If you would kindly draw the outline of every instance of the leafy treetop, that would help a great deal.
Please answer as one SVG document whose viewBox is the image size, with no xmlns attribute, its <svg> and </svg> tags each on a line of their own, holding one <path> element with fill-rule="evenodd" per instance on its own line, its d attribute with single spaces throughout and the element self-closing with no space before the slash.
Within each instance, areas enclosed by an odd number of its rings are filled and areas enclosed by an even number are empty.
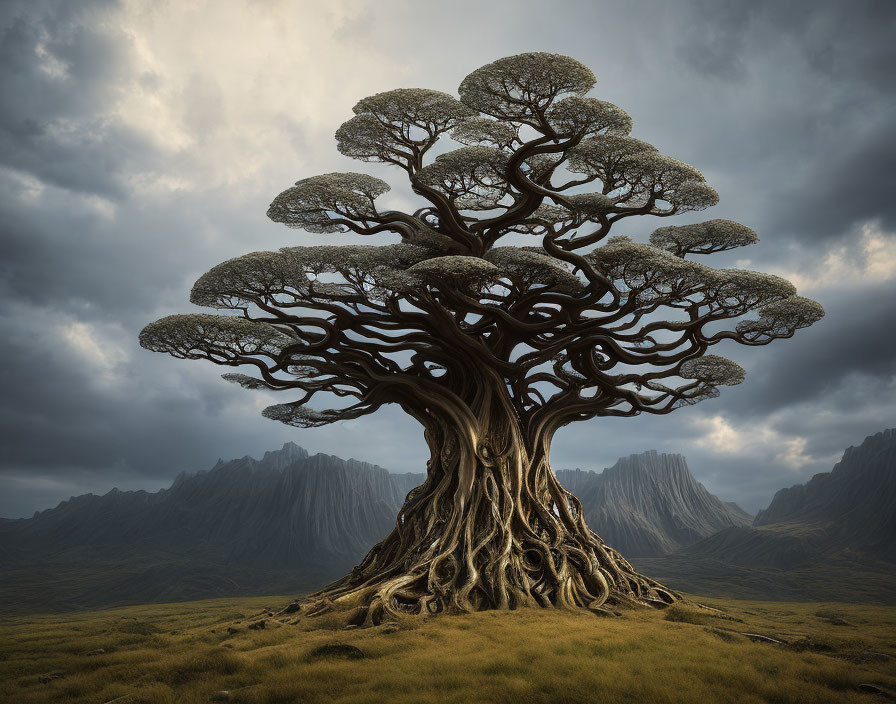
<svg viewBox="0 0 896 704">
<path fill-rule="evenodd" d="M 412 213 L 380 208 L 376 201 L 390 189 L 384 181 L 362 173 L 331 173 L 303 179 L 274 198 L 267 215 L 273 220 L 314 233 L 394 234 L 400 244 L 292 247 L 275 252 L 254 252 L 220 264 L 201 277 L 192 291 L 192 302 L 238 314 L 170 316 L 148 326 L 140 336 L 143 346 L 177 356 L 251 368 L 256 375 L 228 374 L 224 377 L 246 387 L 294 391 L 297 400 L 267 408 L 265 416 L 304 428 L 371 413 L 385 403 L 397 403 L 424 423 L 467 416 L 482 397 L 483 378 L 498 379 L 497 393 L 505 394 L 524 430 L 532 437 L 549 434 L 565 423 L 592 417 L 663 413 L 717 395 L 719 386 L 741 383 L 744 370 L 707 350 L 723 340 L 761 346 L 820 320 L 824 311 L 777 276 L 742 270 L 717 270 L 687 258 L 756 243 L 756 232 L 728 219 L 658 228 L 645 244 L 610 234 L 620 221 L 636 216 L 668 217 L 713 206 L 719 198 L 698 170 L 629 135 L 632 119 L 617 106 L 585 95 L 596 82 L 590 70 L 567 56 L 532 52 L 500 59 L 469 74 L 459 86 L 460 99 L 429 89 L 396 89 L 362 99 L 336 134 L 338 150 L 349 158 L 393 164 L 404 171 L 422 206 Z M 341 408 L 317 411 L 307 404 L 321 392 L 349 399 Z M 430 156 L 435 144 L 449 136 L 459 147 Z M 532 243 L 517 247 L 520 236 Z"/>
</svg>

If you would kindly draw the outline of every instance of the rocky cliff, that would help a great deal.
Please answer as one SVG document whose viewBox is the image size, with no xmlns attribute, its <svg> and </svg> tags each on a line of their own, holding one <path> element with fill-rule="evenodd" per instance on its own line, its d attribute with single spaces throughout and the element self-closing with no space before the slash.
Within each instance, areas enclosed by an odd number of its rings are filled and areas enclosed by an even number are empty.
<svg viewBox="0 0 896 704">
<path fill-rule="evenodd" d="M 113 490 L 102 496 L 89 494 L 73 498 L 27 519 L 0 522 L 1 597 L 21 595 L 21 585 L 39 585 L 66 605 L 89 605 L 119 601 L 137 602 L 243 593 L 262 593 L 322 585 L 346 572 L 394 527 L 396 511 L 404 497 L 385 468 L 320 454 L 312 456 L 291 442 L 280 450 L 266 453 L 260 461 L 249 457 L 217 464 L 210 471 L 179 475 L 170 488 L 154 493 Z M 57 575 L 44 586 L 40 573 Z"/>
<path fill-rule="evenodd" d="M 600 473 L 563 470 L 557 472 L 558 480 L 581 499 L 587 523 L 610 545 L 627 557 L 641 557 L 663 555 L 694 543 L 723 529 L 750 525 L 751 517 L 735 505 L 723 502 L 709 492 L 692 475 L 683 456 L 649 451 L 621 459 L 612 467 Z"/>
<path fill-rule="evenodd" d="M 390 475 L 400 499 L 399 506 L 403 503 L 408 493 L 425 481 L 426 475 L 422 473 L 394 473 Z"/>
<path fill-rule="evenodd" d="M 139 603 L 255 593 L 288 593 L 318 587 L 350 570 L 394 525 L 396 513 L 408 492 L 424 480 L 424 474 L 391 474 L 381 467 L 320 454 L 313 456 L 290 442 L 259 460 L 246 457 L 228 462 L 220 461 L 210 471 L 179 475 L 170 488 L 154 493 L 139 491 L 77 496 L 28 519 L 0 520 L 0 609 L 30 607 L 48 610 L 116 603 Z M 731 596 L 745 580 L 752 582 L 750 594 L 776 598 L 782 570 L 830 568 L 832 554 L 841 561 L 867 552 L 877 560 L 893 558 L 896 514 L 896 430 L 869 437 L 860 447 L 848 449 L 833 471 L 781 492 L 750 528 L 750 517 L 735 505 L 720 501 L 693 478 L 683 456 L 648 452 L 624 458 L 601 473 L 578 470 L 557 470 L 558 480 L 581 499 L 588 524 L 610 544 L 652 576 L 670 579 L 670 586 L 710 594 L 714 584 L 726 583 Z M 884 565 L 866 590 L 878 595 L 892 568 Z M 802 582 L 794 576 L 786 598 L 798 593 Z"/>
<path fill-rule="evenodd" d="M 829 600 L 893 603 L 896 598 L 896 430 L 892 429 L 867 437 L 860 446 L 848 448 L 831 472 L 815 475 L 809 482 L 778 491 L 768 508 L 759 512 L 752 527 L 728 528 L 659 558 L 637 560 L 635 567 L 673 586 L 693 593 L 740 598 Z"/>
<path fill-rule="evenodd" d="M 887 556 L 896 556 L 896 429 L 890 429 L 868 437 L 857 447 L 849 447 L 830 473 L 816 474 L 809 482 L 778 491 L 767 509 L 758 513 L 754 525 L 758 527 L 785 524 L 801 524 L 819 528 L 836 544 Z"/>
<path fill-rule="evenodd" d="M 89 548 L 94 555 L 114 556 L 122 552 L 161 551 L 185 555 L 212 554 L 228 563 L 275 565 L 282 568 L 340 565 L 349 567 L 392 528 L 401 498 L 390 473 L 381 467 L 321 454 L 312 456 L 296 445 L 288 442 L 280 451 L 267 452 L 260 461 L 249 457 L 217 464 L 211 471 L 179 475 L 170 488 L 155 493 L 111 491 L 101 496 L 89 494 L 73 498 L 28 520 L 10 521 L 0 527 L 0 542 L 14 549 L 19 561 L 63 560 Z"/>
</svg>

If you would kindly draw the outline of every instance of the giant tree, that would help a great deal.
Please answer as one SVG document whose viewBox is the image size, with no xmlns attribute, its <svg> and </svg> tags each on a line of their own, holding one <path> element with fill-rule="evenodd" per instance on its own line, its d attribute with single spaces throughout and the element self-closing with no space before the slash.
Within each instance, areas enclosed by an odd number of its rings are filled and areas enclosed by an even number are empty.
<svg viewBox="0 0 896 704">
<path fill-rule="evenodd" d="M 715 269 L 687 258 L 753 244 L 758 238 L 751 228 L 726 220 L 659 227 L 645 243 L 609 234 L 634 216 L 666 218 L 715 205 L 719 198 L 698 170 L 629 135 L 632 119 L 617 106 L 585 95 L 596 81 L 589 68 L 563 55 L 531 53 L 500 59 L 469 74 L 459 86 L 459 99 L 430 89 L 397 89 L 362 99 L 336 134 L 339 152 L 352 158 L 388 163 L 404 171 L 420 206 L 414 213 L 381 208 L 376 200 L 390 189 L 383 180 L 361 173 L 331 173 L 303 179 L 275 197 L 267 214 L 273 221 L 310 232 L 392 237 L 393 244 L 301 246 L 253 253 L 221 263 L 197 280 L 190 301 L 227 312 L 168 316 L 144 328 L 139 341 L 148 349 L 251 371 L 223 377 L 246 388 L 291 391 L 288 401 L 263 410 L 265 416 L 303 429 L 370 414 L 385 404 L 397 404 L 421 424 L 431 453 L 425 482 L 409 493 L 392 532 L 348 575 L 312 596 L 311 613 L 342 609 L 356 623 L 375 623 L 394 613 L 432 613 L 534 605 L 599 609 L 606 603 L 666 604 L 677 595 L 636 571 L 584 523 L 580 501 L 559 484 L 548 463 L 554 432 L 569 423 L 600 417 L 663 414 L 718 395 L 718 386 L 741 383 L 745 373 L 736 363 L 707 352 L 720 341 L 762 346 L 821 319 L 823 310 L 780 277 L 738 269 Z M 314 397 L 328 399 L 333 408 L 313 408 Z"/>
</svg>

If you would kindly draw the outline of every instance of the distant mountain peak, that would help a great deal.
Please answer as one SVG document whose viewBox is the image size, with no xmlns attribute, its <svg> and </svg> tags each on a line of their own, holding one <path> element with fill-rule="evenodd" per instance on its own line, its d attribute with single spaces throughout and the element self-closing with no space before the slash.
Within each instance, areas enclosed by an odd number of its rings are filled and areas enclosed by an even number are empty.
<svg viewBox="0 0 896 704">
<path fill-rule="evenodd" d="M 807 482 L 777 491 L 769 507 L 758 513 L 752 527 L 722 531 L 678 552 L 660 565 L 650 565 L 651 573 L 662 579 L 674 579 L 686 590 L 699 593 L 715 588 L 711 583 L 723 584 L 726 592 L 740 590 L 740 584 L 764 598 L 792 598 L 794 585 L 801 599 L 824 600 L 851 600 L 858 595 L 864 600 L 871 594 L 875 601 L 888 591 L 893 594 L 893 564 L 896 560 L 896 429 L 889 429 L 867 437 L 860 445 L 846 448 L 841 459 L 830 472 L 816 474 Z M 832 591 L 839 582 L 845 586 L 843 592 Z M 762 568 L 774 568 L 774 574 L 763 572 Z"/>
<path fill-rule="evenodd" d="M 298 461 L 308 459 L 309 453 L 303 448 L 293 442 L 290 441 L 283 444 L 280 450 L 265 452 L 259 463 L 261 467 L 266 469 L 281 470 Z"/>
<path fill-rule="evenodd" d="M 896 447 L 896 428 L 884 430 L 875 434 L 867 436 L 859 446 L 850 446 L 845 450 L 840 462 L 832 469 L 832 473 L 837 472 L 839 467 L 850 460 L 854 459 L 856 455 L 864 456 L 870 453 L 875 453 L 891 447 Z"/>
<path fill-rule="evenodd" d="M 824 526 L 829 537 L 836 542 L 882 554 L 896 554 L 896 429 L 888 429 L 867 437 L 860 445 L 847 448 L 841 459 L 830 472 L 817 474 L 804 484 L 795 485 L 778 491 L 767 509 L 759 512 L 754 522 L 755 527 L 776 524 L 802 524 Z"/>
<path fill-rule="evenodd" d="M 710 493 L 693 477 L 683 455 L 649 450 L 621 458 L 611 467 L 599 474 L 577 470 L 560 470 L 556 473 L 560 481 L 582 501 L 587 522 L 610 546 L 631 557 L 662 555 L 695 542 L 725 528 L 750 525 L 752 518 L 737 507 L 726 504 Z"/>
<path fill-rule="evenodd" d="M 684 476 L 696 482 L 691 474 L 684 456 L 676 453 L 660 453 L 655 450 L 649 450 L 642 453 L 632 454 L 626 457 L 619 458 L 615 464 L 604 471 L 613 474 L 635 473 L 646 474 L 654 476 L 671 474 Z"/>
</svg>

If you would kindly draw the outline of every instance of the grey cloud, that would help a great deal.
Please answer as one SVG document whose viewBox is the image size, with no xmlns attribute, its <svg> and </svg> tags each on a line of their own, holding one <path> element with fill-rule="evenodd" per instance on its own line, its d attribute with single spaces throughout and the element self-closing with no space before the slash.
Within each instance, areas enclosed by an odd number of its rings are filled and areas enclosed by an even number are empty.
<svg viewBox="0 0 896 704">
<path fill-rule="evenodd" d="M 807 175 L 814 188 L 787 183 L 771 211 L 776 225 L 796 234 L 808 248 L 826 240 L 845 239 L 850 228 L 862 220 L 878 220 L 886 231 L 896 231 L 896 201 L 893 197 L 892 173 L 896 173 L 896 141 L 893 137 L 892 116 L 896 103 L 891 99 L 888 104 L 863 109 L 857 105 L 855 120 L 824 140 L 818 140 L 819 156 Z"/>
<path fill-rule="evenodd" d="M 105 31 L 96 20 L 104 3 L 57 3 L 15 4 L 8 8 L 0 37 L 0 81 L 5 98 L 0 109 L 0 164 L 34 175 L 45 182 L 73 190 L 116 197 L 123 193 L 122 174 L 127 164 L 140 159 L 147 146 L 135 133 L 102 119 L 97 109 L 113 100 L 128 79 L 131 45 L 126 37 Z"/>
<path fill-rule="evenodd" d="M 893 199 L 887 195 L 894 164 L 894 142 L 891 124 L 896 97 L 891 67 L 896 64 L 896 48 L 890 39 L 896 29 L 896 7 L 889 3 L 693 2 L 678 6 L 676 28 L 663 35 L 667 47 L 659 46 L 655 59 L 663 61 L 662 50 L 684 57 L 677 73 L 670 66 L 668 88 L 649 98 L 666 108 L 655 115 L 658 120 L 682 121 L 686 129 L 676 140 L 687 159 L 708 173 L 736 174 L 738 190 L 721 188 L 722 208 L 738 200 L 752 224 L 768 233 L 785 231 L 792 241 L 811 248 L 821 241 L 842 240 L 849 228 L 861 219 L 879 218 L 892 230 L 894 220 Z M 635 121 L 650 130 L 662 129 L 647 112 L 646 120 Z"/>
<path fill-rule="evenodd" d="M 686 66 L 697 73 L 724 81 L 739 81 L 747 75 L 747 62 L 743 56 L 751 21 L 758 9 L 755 3 L 736 3 L 698 2 L 691 16 L 692 21 L 686 24 L 681 42 L 676 53 L 682 58 Z"/>
<path fill-rule="evenodd" d="M 886 381 L 896 376 L 896 357 L 892 354 L 896 341 L 896 315 L 891 302 L 896 299 L 896 281 L 888 284 L 844 290 L 829 297 L 821 296 L 827 316 L 810 329 L 799 331 L 792 339 L 777 341 L 766 347 L 754 348 L 730 355 L 748 367 L 748 382 L 738 389 L 728 407 L 742 415 L 764 415 L 784 406 L 810 402 L 828 405 L 843 413 L 855 410 L 850 406 L 858 402 L 842 391 L 849 388 L 854 379 Z"/>
<path fill-rule="evenodd" d="M 106 113 L 123 90 L 162 91 L 167 77 L 134 70 L 132 39 L 99 22 L 115 3 L 5 2 L 0 10 L 0 214 L 0 321 L 3 325 L 0 476 L 0 515 L 23 515 L 83 491 L 104 492 L 113 486 L 157 488 L 183 470 L 206 469 L 220 456 L 258 455 L 290 439 L 313 450 L 365 459 L 399 471 L 422 471 L 427 457 L 419 427 L 392 406 L 371 417 L 314 430 L 297 431 L 261 418 L 251 394 L 219 380 L 220 369 L 152 355 L 135 343 L 140 327 L 162 314 L 191 310 L 187 294 L 194 279 L 217 262 L 247 252 L 315 241 L 269 223 L 263 216 L 271 197 L 305 173 L 368 168 L 339 156 L 331 140 L 328 158 L 297 168 L 294 160 L 319 148 L 290 114 L 277 116 L 284 138 L 281 154 L 265 155 L 268 172 L 225 184 L 211 177 L 193 151 L 165 152 Z M 743 255 L 759 269 L 774 265 L 795 270 L 822 257 L 837 242 L 857 244 L 856 223 L 876 219 L 892 230 L 893 109 L 893 3 L 685 3 L 561 3 L 547 12 L 542 3 L 471 2 L 408 9 L 404 3 L 386 2 L 359 8 L 333 38 L 333 51 L 390 56 L 400 35 L 407 69 L 392 85 L 372 86 L 369 92 L 418 85 L 453 92 L 466 73 L 500 56 L 535 50 L 564 52 L 593 67 L 598 78 L 595 95 L 616 102 L 635 117 L 635 134 L 702 169 L 723 194 L 721 207 L 690 219 L 725 217 L 743 221 L 760 231 L 760 246 L 706 263 L 723 267 Z M 551 461 L 558 467 L 603 468 L 620 456 L 649 449 L 686 453 L 694 473 L 713 491 L 752 510 L 765 506 L 775 490 L 830 468 L 832 455 L 885 427 L 896 425 L 892 354 L 894 286 L 863 284 L 823 297 L 829 317 L 792 340 L 729 354 L 749 369 L 748 381 L 715 400 L 668 416 L 591 422 L 567 427 L 556 438 Z M 796 471 L 757 445 L 733 457 L 700 447 L 697 419 L 719 413 L 736 429 L 772 420 L 783 435 L 805 437 L 809 462 Z M 205 74 L 184 88 L 180 116 L 202 150 L 214 128 L 229 125 L 218 101 L 219 78 Z M 102 383 L 94 361 L 60 337 L 60 329 L 75 322 L 89 326 L 98 343 L 122 353 L 107 370 L 114 383 Z M 40 42 L 64 70 L 64 79 L 41 70 L 35 48 Z M 165 175 L 187 174 L 194 183 L 184 190 L 147 187 Z M 435 28 L 444 36 L 461 37 L 447 61 L 444 44 L 433 40 Z M 643 236 L 662 223 L 651 222 L 631 229 Z M 372 170 L 396 183 L 398 170 Z"/>
</svg>

